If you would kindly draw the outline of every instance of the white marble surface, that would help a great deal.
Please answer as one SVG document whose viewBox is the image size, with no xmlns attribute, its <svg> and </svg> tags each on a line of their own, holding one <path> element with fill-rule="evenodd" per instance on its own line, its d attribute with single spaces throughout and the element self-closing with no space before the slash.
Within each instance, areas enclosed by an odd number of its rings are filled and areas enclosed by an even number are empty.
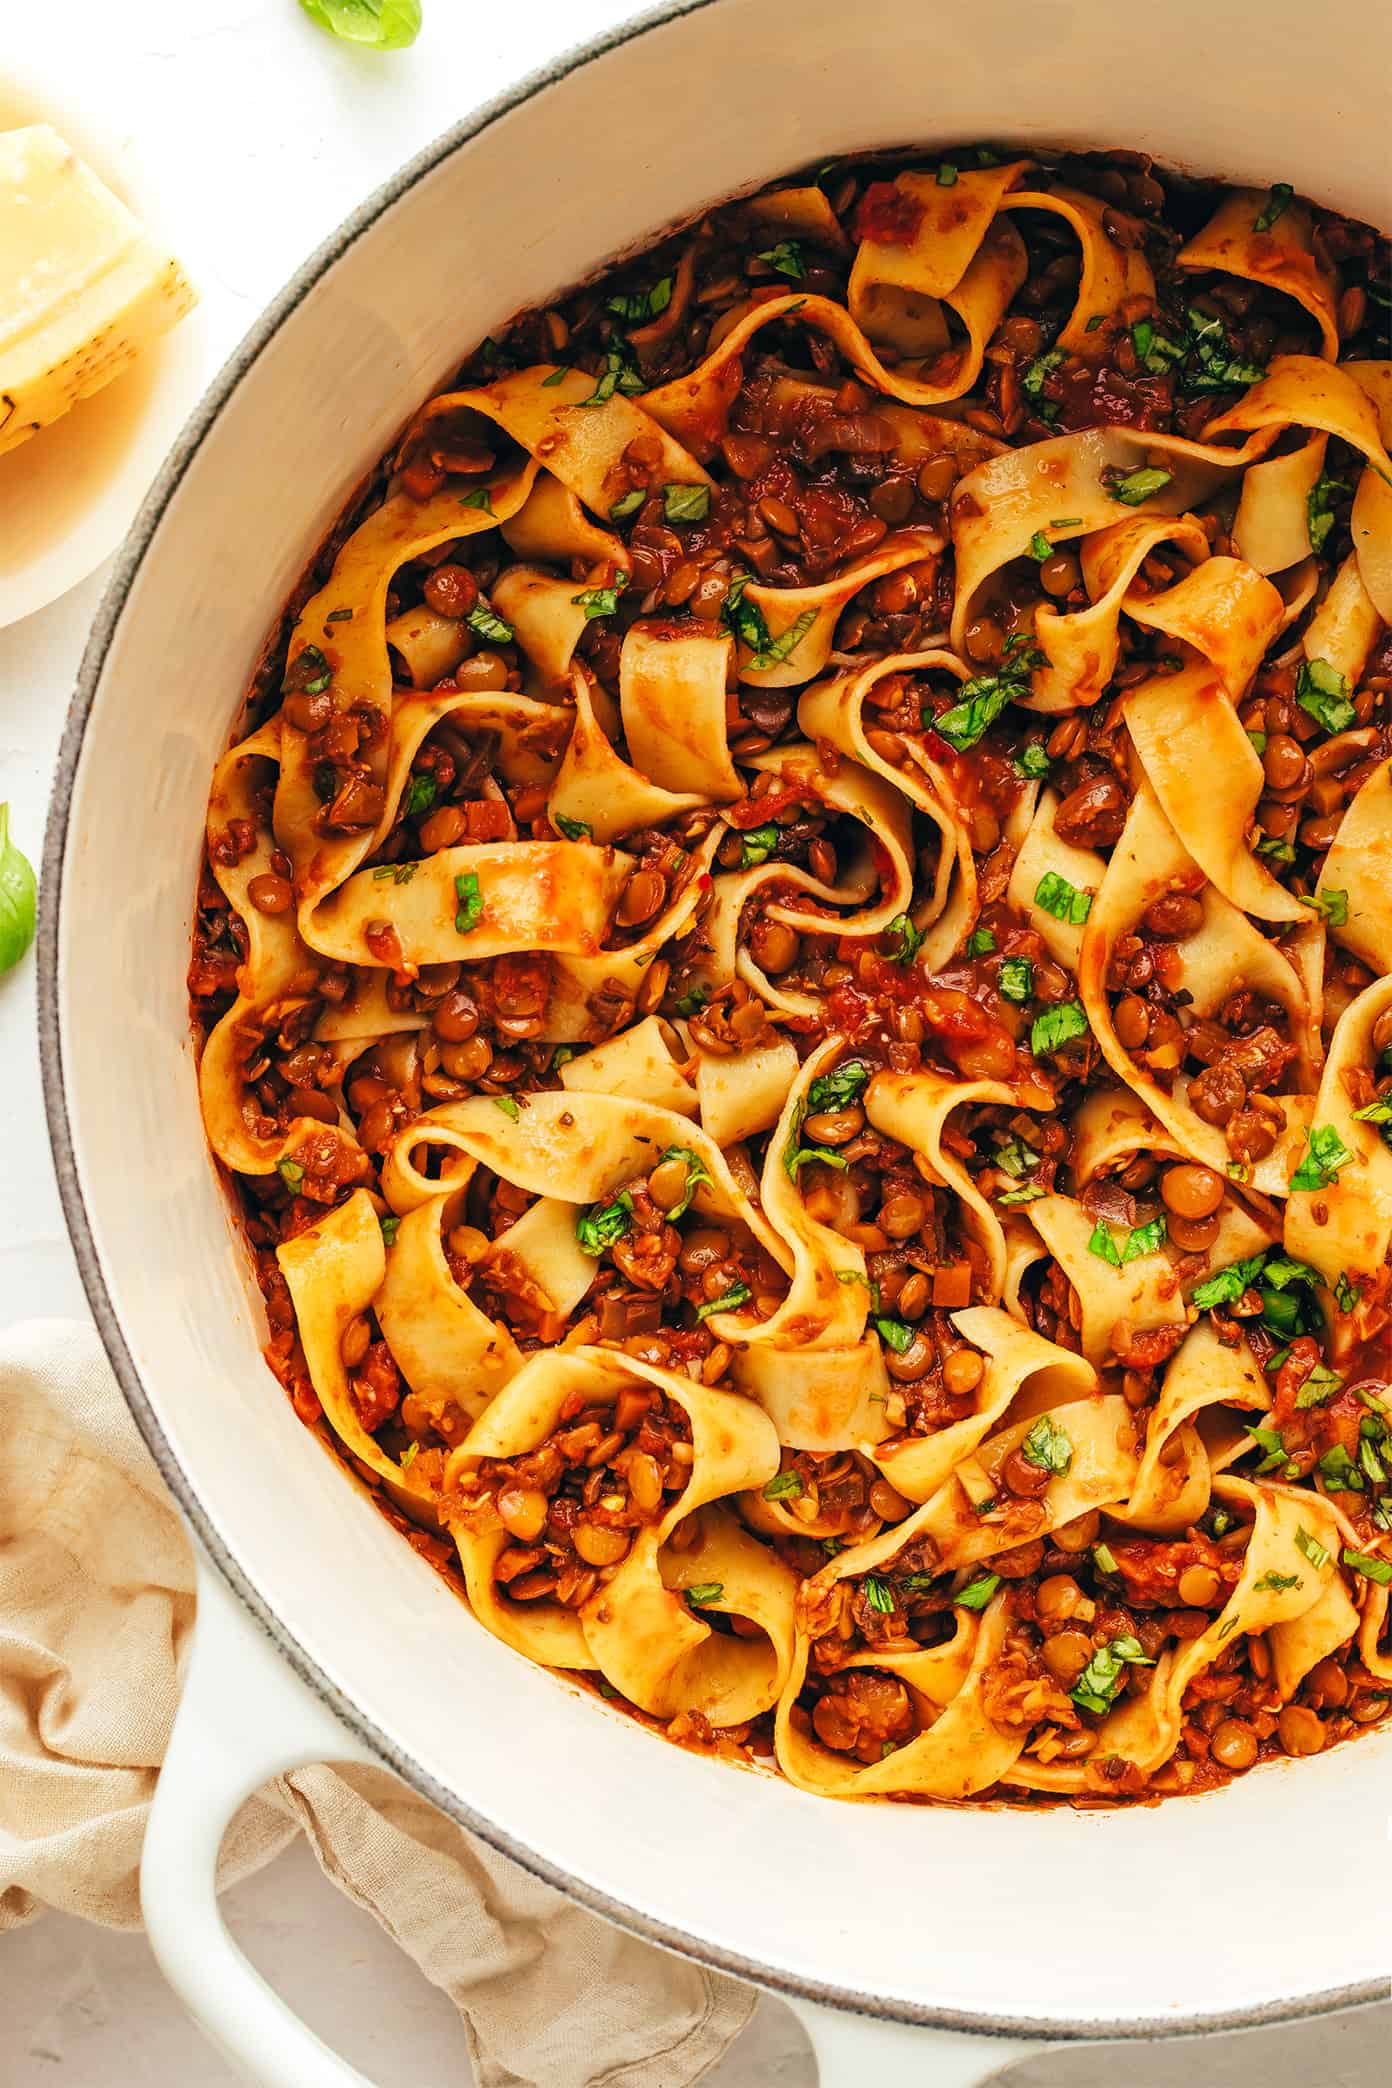
<svg viewBox="0 0 1392 2088">
<path fill-rule="evenodd" d="M 170 225 L 205 292 L 216 355 L 225 354 L 297 263 L 366 192 L 459 115 L 547 56 L 631 11 L 616 0 L 519 0 L 490 11 L 465 0 L 425 0 L 426 30 L 415 50 L 379 61 L 328 42 L 289 0 L 136 0 L 47 0 L 44 6 L 6 9 L 2 74 L 7 59 L 60 83 L 64 102 L 100 106 L 107 127 L 124 125 L 170 197 Z M 163 1986 L 143 1941 L 52 1916 L 0 1942 L 0 2083 L 90 2088 L 221 2088 L 232 2080 Z M 231 1921 L 259 1968 L 324 2035 L 386 2088 L 470 2079 L 454 2011 L 362 1913 L 327 1887 L 303 1845 L 231 1895 Z M 1167 2088 L 1194 2069 L 1210 2088 L 1368 2088 L 1384 2078 L 1392 2009 L 1188 2047 L 1057 2052 L 1013 2069 L 1018 2088 L 1097 2088 L 1122 2076 L 1132 2088 Z M 83 1301 L 62 1225 L 41 1115 L 31 961 L 0 983 L 0 1087 L 5 1159 L 0 1171 L 0 1324 L 35 1313 L 81 1313 Z M 0 634 L 0 798 L 10 800 L 14 836 L 36 861 L 64 708 L 103 582 L 99 574 L 44 612 Z M 814 2071 L 801 2031 L 780 2003 L 768 2002 L 711 2079 L 714 2088 L 808 2088 Z"/>
</svg>

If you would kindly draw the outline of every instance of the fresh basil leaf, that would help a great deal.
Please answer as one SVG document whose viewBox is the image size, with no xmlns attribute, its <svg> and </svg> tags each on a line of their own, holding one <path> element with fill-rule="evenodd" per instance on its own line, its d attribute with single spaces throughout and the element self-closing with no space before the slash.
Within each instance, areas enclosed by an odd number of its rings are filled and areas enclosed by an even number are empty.
<svg viewBox="0 0 1392 2088">
<path fill-rule="evenodd" d="M 571 598 L 573 605 L 582 606 L 587 621 L 616 613 L 619 597 L 628 585 L 627 573 L 616 572 L 612 583 L 606 587 L 595 587 L 583 590 Z"/>
<path fill-rule="evenodd" d="M 678 1203 L 665 1213 L 668 1223 L 673 1223 L 688 1211 L 698 1187 L 711 1185 L 712 1179 L 699 1155 L 689 1148 L 673 1146 L 664 1151 L 658 1164 L 678 1160 L 684 1163 L 687 1171 L 684 1191 Z"/>
<path fill-rule="evenodd" d="M 1106 1646 L 1096 1649 L 1070 1693 L 1074 1704 L 1096 1715 L 1103 1715 L 1111 1708 L 1120 1690 L 1124 1670 L 1127 1665 L 1154 1665 L 1144 1654 L 1140 1641 L 1132 1634 L 1124 1634 L 1111 1640 Z"/>
<path fill-rule="evenodd" d="M 916 1331 L 914 1327 L 888 1317 L 876 1317 L 873 1323 L 883 1343 L 895 1353 L 902 1355 L 912 1346 Z"/>
<path fill-rule="evenodd" d="M 794 1470 L 788 1469 L 779 1472 L 765 1484 L 762 1490 L 762 1498 L 770 1502 L 799 1497 L 806 1491 L 801 1476 Z"/>
<path fill-rule="evenodd" d="M 609 511 L 610 519 L 614 521 L 624 520 L 641 508 L 648 495 L 644 488 L 634 488 L 611 505 Z"/>
<path fill-rule="evenodd" d="M 1355 706 L 1349 698 L 1347 681 L 1344 676 L 1325 659 L 1317 658 L 1302 663 L 1298 671 L 1295 692 L 1297 703 L 1331 735 L 1341 733 L 1353 725 L 1356 719 Z"/>
<path fill-rule="evenodd" d="M 695 1318 L 698 1324 L 717 1312 L 732 1311 L 749 1301 L 751 1294 L 750 1287 L 742 1283 L 738 1283 L 717 1299 L 705 1301 L 696 1310 Z"/>
<path fill-rule="evenodd" d="M 1058 873 L 1048 872 L 1040 880 L 1034 893 L 1034 903 L 1055 918 L 1073 925 L 1082 925 L 1088 920 L 1095 895 L 1077 888 Z"/>
<path fill-rule="evenodd" d="M 589 823 L 569 817 L 561 813 L 552 814 L 552 822 L 564 838 L 571 841 L 577 841 L 591 837 L 592 829 Z"/>
<path fill-rule="evenodd" d="M 1294 1541 L 1297 1549 L 1301 1551 L 1313 1567 L 1317 1570 L 1327 1563 L 1330 1557 L 1329 1550 L 1323 1543 L 1302 1527 L 1298 1526 Z"/>
<path fill-rule="evenodd" d="M 1271 186 L 1266 203 L 1253 221 L 1253 231 L 1268 232 L 1290 206 L 1294 193 L 1292 184 L 1281 182 Z"/>
<path fill-rule="evenodd" d="M 597 1258 L 628 1232 L 632 1223 L 633 1206 L 631 1197 L 626 1190 L 608 1205 L 594 1205 L 576 1219 L 575 1230 L 577 1244 L 585 1255 Z"/>
<path fill-rule="evenodd" d="M 304 12 L 319 26 L 340 40 L 380 50 L 405 49 L 414 42 L 420 31 L 422 19 L 421 0 L 299 0 Z"/>
<path fill-rule="evenodd" d="M 970 1611 L 982 1611 L 995 1595 L 1001 1583 L 1001 1575 L 989 1571 L 979 1575 L 960 1591 L 953 1599 L 955 1606 L 966 1608 Z"/>
<path fill-rule="evenodd" d="M 987 929 L 977 929 L 969 936 L 965 948 L 965 954 L 970 958 L 976 958 L 993 952 L 997 947 L 995 935 Z"/>
<path fill-rule="evenodd" d="M 1346 1548 L 1341 1553 L 1342 1563 L 1380 1586 L 1392 1585 L 1392 1560 Z"/>
<path fill-rule="evenodd" d="M 1025 747 L 1013 763 L 1016 771 L 1029 780 L 1041 780 L 1049 774 L 1051 764 L 1044 747 L 1037 742 L 1032 742 Z"/>
<path fill-rule="evenodd" d="M 820 1076 L 812 1082 L 808 1091 L 807 1106 L 809 1113 L 815 1114 L 841 1110 L 853 1105 L 870 1080 L 870 1070 L 861 1060 L 848 1059 L 828 1073 Z"/>
<path fill-rule="evenodd" d="M 1337 1130 L 1331 1126 L 1312 1126 L 1307 1134 L 1307 1150 L 1291 1180 L 1291 1188 L 1302 1191 L 1316 1191 L 1337 1183 L 1341 1167 L 1352 1163 L 1355 1157 L 1344 1144 Z"/>
<path fill-rule="evenodd" d="M 435 779 L 428 775 L 413 775 L 410 781 L 403 807 L 406 817 L 416 817 L 432 808 L 438 793 Z"/>
<path fill-rule="evenodd" d="M 1321 553 L 1335 521 L 1335 498 L 1349 494 L 1351 488 L 1349 483 L 1321 472 L 1307 497 L 1306 508 L 1307 530 L 1311 549 L 1314 554 Z"/>
<path fill-rule="evenodd" d="M 1080 1002 L 1075 1000 L 1053 1005 L 1035 1019 L 1030 1029 L 1030 1048 L 1035 1057 L 1048 1056 L 1072 1040 L 1088 1034 L 1089 1028 L 1085 1012 Z"/>
<path fill-rule="evenodd" d="M 958 751 L 966 751 L 976 744 L 1008 704 L 1028 694 L 1033 669 L 1043 663 L 1043 654 L 1027 643 L 1008 647 L 998 670 L 969 678 L 960 688 L 957 702 L 936 717 L 925 711 L 923 721 Z"/>
<path fill-rule="evenodd" d="M 900 914 L 892 920 L 884 931 L 885 936 L 893 941 L 895 945 L 887 954 L 890 962 L 906 966 L 915 960 L 927 933 L 916 930 L 907 914 Z"/>
<path fill-rule="evenodd" d="M 669 275 L 663 277 L 648 290 L 617 294 L 606 300 L 606 310 L 631 323 L 645 322 L 661 314 L 670 305 L 673 288 L 673 278 Z"/>
<path fill-rule="evenodd" d="M 668 523 L 704 521 L 709 515 L 711 499 L 711 488 L 704 484 L 674 483 L 662 486 L 665 519 Z"/>
<path fill-rule="evenodd" d="M 1073 1444 L 1065 1429 L 1048 1414 L 1043 1414 L 1035 1421 L 1020 1447 L 1022 1458 L 1055 1475 L 1067 1474 L 1073 1457 Z"/>
<path fill-rule="evenodd" d="M 468 615 L 465 621 L 478 635 L 493 643 L 511 643 L 514 637 L 513 628 L 484 602 L 478 602 Z"/>
<path fill-rule="evenodd" d="M 9 803 L 0 803 L 0 974 L 10 971 L 19 963 L 31 944 L 35 931 L 37 903 L 37 881 L 31 863 L 9 836 Z"/>
<path fill-rule="evenodd" d="M 758 257 L 779 273 L 793 280 L 800 280 L 806 275 L 806 271 L 799 242 L 791 240 L 785 240 L 777 243 L 773 248 L 760 252 Z"/>
<path fill-rule="evenodd" d="M 1173 474 L 1153 467 L 1146 467 L 1104 481 L 1105 489 L 1112 500 L 1130 506 L 1138 506 L 1160 492 L 1172 482 Z"/>
<path fill-rule="evenodd" d="M 778 844 L 779 831 L 775 823 L 768 822 L 758 827 L 743 830 L 740 836 L 742 844 L 741 868 L 753 867 L 763 863 L 771 856 Z"/>
<path fill-rule="evenodd" d="M 1301 903 L 1307 905 L 1332 927 L 1345 926 L 1348 920 L 1348 891 L 1343 889 L 1329 889 L 1309 896 L 1299 895 Z"/>
<path fill-rule="evenodd" d="M 1030 999 L 1033 992 L 1033 965 L 1028 959 L 1013 957 L 1004 959 L 1000 967 L 998 982 L 999 990 L 1003 998 L 1017 1004 L 1022 1004 Z"/>
</svg>

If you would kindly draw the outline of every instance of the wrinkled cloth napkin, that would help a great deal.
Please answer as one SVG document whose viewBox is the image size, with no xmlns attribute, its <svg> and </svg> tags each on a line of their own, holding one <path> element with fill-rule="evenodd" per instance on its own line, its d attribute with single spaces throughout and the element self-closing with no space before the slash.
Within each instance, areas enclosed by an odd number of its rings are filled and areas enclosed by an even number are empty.
<svg viewBox="0 0 1392 2088">
<path fill-rule="evenodd" d="M 194 1565 L 184 1529 L 127 1411 L 93 1329 L 79 1323 L 34 1321 L 0 1335 L 0 1932 L 54 1907 L 116 1928 L 139 1926 L 138 1863 L 148 1807 L 175 1710 L 181 1666 L 194 1620 Z M 480 2088 L 685 2088 L 718 2058 L 753 2012 L 754 1991 L 622 1934 L 472 1838 L 384 1770 L 309 1768 L 269 1783 L 241 1809 L 224 1840 L 219 1883 L 226 1887 L 269 1861 L 303 1830 L 327 1876 L 374 1917 L 459 2010 Z"/>
</svg>

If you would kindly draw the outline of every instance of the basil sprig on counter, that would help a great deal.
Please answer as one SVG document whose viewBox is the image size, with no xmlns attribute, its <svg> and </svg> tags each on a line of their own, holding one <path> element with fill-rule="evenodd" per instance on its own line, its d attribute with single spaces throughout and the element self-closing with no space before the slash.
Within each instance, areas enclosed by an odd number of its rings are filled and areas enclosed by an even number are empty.
<svg viewBox="0 0 1392 2088">
<path fill-rule="evenodd" d="M 304 12 L 321 27 L 340 40 L 380 50 L 402 49 L 411 45 L 419 34 L 422 22 L 421 0 L 299 0 Z"/>
<path fill-rule="evenodd" d="M 0 803 L 0 974 L 14 969 L 28 949 L 35 933 L 37 889 L 35 874 L 29 861 L 9 837 L 9 806 Z"/>
</svg>

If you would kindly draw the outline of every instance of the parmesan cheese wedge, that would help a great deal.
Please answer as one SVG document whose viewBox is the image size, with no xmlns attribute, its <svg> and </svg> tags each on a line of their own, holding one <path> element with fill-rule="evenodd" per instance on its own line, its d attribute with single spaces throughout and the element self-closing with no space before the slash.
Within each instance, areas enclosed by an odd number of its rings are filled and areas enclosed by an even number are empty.
<svg viewBox="0 0 1392 2088">
<path fill-rule="evenodd" d="M 148 235 L 137 220 L 49 125 L 37 125 L 0 134 L 0 454 L 14 448 L 115 378 L 191 309 L 197 297 L 177 262 Z"/>
</svg>

